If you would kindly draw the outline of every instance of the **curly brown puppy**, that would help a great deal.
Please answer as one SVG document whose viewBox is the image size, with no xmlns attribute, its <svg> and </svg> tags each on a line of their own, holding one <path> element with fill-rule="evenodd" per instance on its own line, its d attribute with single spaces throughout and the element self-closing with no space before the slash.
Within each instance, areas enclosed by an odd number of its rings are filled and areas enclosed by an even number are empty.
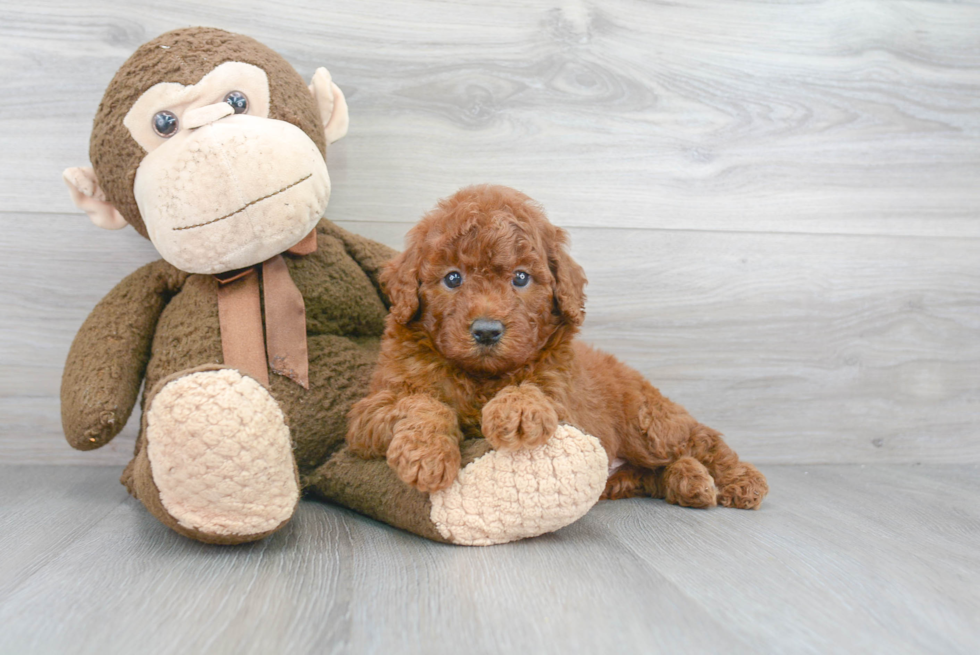
<svg viewBox="0 0 980 655">
<path fill-rule="evenodd" d="M 604 498 L 652 495 L 683 506 L 758 508 L 769 488 L 763 475 L 750 464 L 741 461 L 714 430 L 699 423 L 679 405 L 667 399 L 641 375 L 614 358 L 573 339 L 583 321 L 585 274 L 566 252 L 567 233 L 548 222 L 539 204 L 507 186 L 474 186 L 444 200 L 407 234 L 408 248 L 385 268 L 381 278 L 392 304 L 370 395 L 353 406 L 348 441 L 351 450 L 362 457 L 384 457 L 403 481 L 428 493 L 451 485 L 460 466 L 460 440 L 482 434 L 498 450 L 544 444 L 560 422 L 568 422 L 599 438 L 609 457 L 627 461 L 608 481 Z"/>
</svg>

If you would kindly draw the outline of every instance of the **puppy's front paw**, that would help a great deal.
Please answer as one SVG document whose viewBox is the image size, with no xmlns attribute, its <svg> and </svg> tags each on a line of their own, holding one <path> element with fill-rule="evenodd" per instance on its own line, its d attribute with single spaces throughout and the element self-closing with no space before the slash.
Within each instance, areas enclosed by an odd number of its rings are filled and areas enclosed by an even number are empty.
<svg viewBox="0 0 980 655">
<path fill-rule="evenodd" d="M 395 429 L 394 434 L 387 450 L 387 462 L 401 480 L 425 493 L 429 493 L 443 489 L 451 485 L 456 478 L 461 464 L 461 455 L 457 439 L 421 425 L 415 422 L 403 421 Z"/>
<path fill-rule="evenodd" d="M 545 444 L 558 427 L 558 415 L 552 403 L 537 386 L 530 384 L 523 384 L 519 386 L 510 386 L 503 389 L 485 405 L 482 411 L 482 431 L 486 439 L 498 450 L 515 449 L 521 447 L 533 447 Z"/>
</svg>

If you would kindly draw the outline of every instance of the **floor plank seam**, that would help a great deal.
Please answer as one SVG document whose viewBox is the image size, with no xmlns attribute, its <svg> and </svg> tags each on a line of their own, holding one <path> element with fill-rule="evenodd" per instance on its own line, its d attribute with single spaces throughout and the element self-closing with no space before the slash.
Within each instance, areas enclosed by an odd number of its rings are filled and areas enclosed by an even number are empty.
<svg viewBox="0 0 980 655">
<path fill-rule="evenodd" d="M 730 235 L 771 236 L 827 237 L 840 238 L 869 238 L 915 240 L 953 241 L 957 243 L 980 241 L 980 236 L 965 235 L 919 234 L 896 232 L 879 232 L 866 231 L 850 232 L 787 230 L 774 229 L 764 230 L 709 228 L 696 228 L 590 225 L 562 224 L 564 228 L 570 230 L 606 232 L 639 232 L 689 234 L 705 233 Z M 353 217 L 340 217 L 328 211 L 327 217 L 339 224 L 348 225 L 385 225 L 403 227 L 406 231 L 415 224 L 417 216 L 403 221 L 360 219 Z M 26 215 L 45 216 L 76 216 L 80 220 L 86 218 L 83 214 L 76 214 L 72 212 L 23 211 L 0 210 L 0 218 L 9 217 L 14 218 Z"/>
</svg>

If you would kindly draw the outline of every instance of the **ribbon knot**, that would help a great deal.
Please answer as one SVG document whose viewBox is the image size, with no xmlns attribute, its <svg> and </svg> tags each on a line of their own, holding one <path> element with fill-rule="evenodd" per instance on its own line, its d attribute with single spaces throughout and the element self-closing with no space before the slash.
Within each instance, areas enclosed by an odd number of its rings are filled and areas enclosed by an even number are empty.
<svg viewBox="0 0 980 655">
<path fill-rule="evenodd" d="M 268 371 L 290 378 L 305 388 L 309 389 L 309 369 L 306 330 L 305 304 L 302 295 L 291 278 L 283 256 L 279 254 L 257 265 L 215 275 L 218 282 L 218 309 L 224 364 L 238 369 L 268 386 L 269 382 Z M 298 256 L 308 255 L 317 249 L 315 229 L 285 253 Z M 265 304 L 265 325 L 263 330 L 262 317 L 262 296 Z M 262 294 L 259 288 L 260 275 L 262 283 Z"/>
</svg>

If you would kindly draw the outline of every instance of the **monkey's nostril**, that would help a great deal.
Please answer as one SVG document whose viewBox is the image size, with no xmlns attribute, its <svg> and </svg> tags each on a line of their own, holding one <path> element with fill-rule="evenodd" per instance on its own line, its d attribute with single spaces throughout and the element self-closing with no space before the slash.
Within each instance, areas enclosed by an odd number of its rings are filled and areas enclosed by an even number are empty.
<svg viewBox="0 0 980 655">
<path fill-rule="evenodd" d="M 471 324 L 470 331 L 474 339 L 478 344 L 487 346 L 492 345 L 498 342 L 502 336 L 504 331 L 504 326 L 502 322 L 494 320 L 482 319 L 477 319 Z"/>
</svg>

